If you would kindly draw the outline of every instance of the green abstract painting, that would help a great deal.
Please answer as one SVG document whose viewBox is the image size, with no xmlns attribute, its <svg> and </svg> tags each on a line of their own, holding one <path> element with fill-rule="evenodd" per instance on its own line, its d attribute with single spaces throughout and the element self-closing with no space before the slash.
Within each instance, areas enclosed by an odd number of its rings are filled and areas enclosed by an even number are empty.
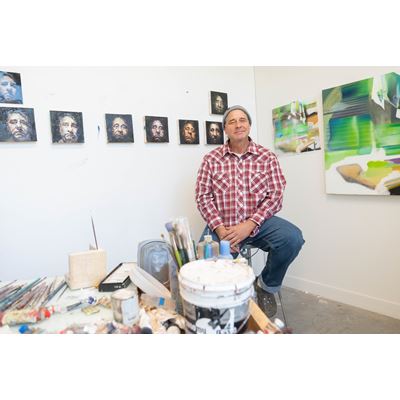
<svg viewBox="0 0 400 400">
<path fill-rule="evenodd" d="M 273 109 L 272 114 L 274 133 L 275 150 L 277 155 L 292 154 L 297 154 L 321 149 L 319 134 L 317 106 L 316 102 L 305 103 L 298 101 L 294 101 L 289 104 Z"/>
<path fill-rule="evenodd" d="M 387 74 L 323 90 L 324 145 L 325 153 L 326 193 L 349 194 L 400 195 L 400 75 L 393 72 Z"/>
</svg>

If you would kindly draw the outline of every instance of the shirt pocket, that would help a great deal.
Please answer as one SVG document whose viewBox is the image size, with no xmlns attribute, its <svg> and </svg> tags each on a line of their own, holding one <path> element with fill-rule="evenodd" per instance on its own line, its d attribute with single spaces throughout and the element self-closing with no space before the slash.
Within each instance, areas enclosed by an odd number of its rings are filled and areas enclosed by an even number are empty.
<svg viewBox="0 0 400 400">
<path fill-rule="evenodd" d="M 264 194 L 265 196 L 268 189 L 267 174 L 264 172 L 260 172 L 260 171 L 255 173 L 255 175 L 251 178 L 250 183 L 250 192 L 258 197 Z"/>
<path fill-rule="evenodd" d="M 229 189 L 231 184 L 231 180 L 228 174 L 229 173 L 219 173 L 217 174 L 216 174 L 213 180 L 213 184 L 214 188 L 215 191 L 221 193 L 225 192 Z"/>
</svg>

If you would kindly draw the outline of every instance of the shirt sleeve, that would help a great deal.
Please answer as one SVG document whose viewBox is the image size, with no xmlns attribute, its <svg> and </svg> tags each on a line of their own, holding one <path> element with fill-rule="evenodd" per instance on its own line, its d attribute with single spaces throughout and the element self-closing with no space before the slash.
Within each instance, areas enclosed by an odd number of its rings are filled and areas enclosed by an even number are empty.
<svg viewBox="0 0 400 400">
<path fill-rule="evenodd" d="M 256 212 L 249 218 L 258 225 L 253 231 L 252 235 L 255 235 L 258 231 L 258 227 L 267 219 L 271 217 L 280 211 L 282 207 L 284 188 L 285 190 L 286 182 L 277 158 L 272 152 L 268 160 L 267 179 L 267 188 L 266 196 L 258 206 Z"/>
<path fill-rule="evenodd" d="M 210 166 L 208 160 L 204 159 L 199 169 L 196 184 L 195 196 L 198 209 L 203 218 L 207 223 L 211 230 L 214 231 L 218 226 L 223 225 L 222 219 L 215 205 L 214 200 L 214 195 L 212 187 L 212 179 Z"/>
</svg>

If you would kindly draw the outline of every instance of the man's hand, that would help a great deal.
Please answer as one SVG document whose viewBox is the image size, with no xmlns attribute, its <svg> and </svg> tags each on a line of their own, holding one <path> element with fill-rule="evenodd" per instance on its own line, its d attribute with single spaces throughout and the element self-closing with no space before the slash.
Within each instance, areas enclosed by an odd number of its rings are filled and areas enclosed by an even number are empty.
<svg viewBox="0 0 400 400">
<path fill-rule="evenodd" d="M 225 237 L 228 233 L 228 229 L 224 227 L 226 226 L 220 225 L 215 229 L 215 233 L 216 233 L 220 240 L 225 240 Z"/>
<path fill-rule="evenodd" d="M 238 246 L 241 241 L 245 240 L 249 236 L 256 226 L 255 222 L 250 220 L 246 221 L 232 227 L 226 228 L 227 234 L 222 238 L 220 237 L 221 240 L 226 240 L 230 241 L 231 248 L 234 248 Z"/>
</svg>

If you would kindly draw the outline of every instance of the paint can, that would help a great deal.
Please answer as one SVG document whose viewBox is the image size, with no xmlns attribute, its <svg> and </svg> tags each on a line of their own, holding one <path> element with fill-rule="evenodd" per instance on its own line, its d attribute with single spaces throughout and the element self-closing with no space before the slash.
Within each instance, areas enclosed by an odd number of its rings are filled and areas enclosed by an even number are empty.
<svg viewBox="0 0 400 400">
<path fill-rule="evenodd" d="M 115 321 L 123 324 L 129 326 L 131 326 L 138 322 L 139 318 L 139 304 L 137 290 L 136 286 L 130 285 L 128 288 L 120 289 L 112 293 L 111 298 L 111 302 L 112 306 L 113 314 Z"/>
<path fill-rule="evenodd" d="M 185 264 L 179 271 L 179 283 L 182 300 L 187 333 L 206 333 L 225 334 L 240 333 L 245 331 L 249 315 L 249 302 L 254 292 L 253 285 L 255 278 L 253 270 L 249 267 L 245 259 L 235 260 L 221 259 L 217 260 L 198 260 Z"/>
</svg>

